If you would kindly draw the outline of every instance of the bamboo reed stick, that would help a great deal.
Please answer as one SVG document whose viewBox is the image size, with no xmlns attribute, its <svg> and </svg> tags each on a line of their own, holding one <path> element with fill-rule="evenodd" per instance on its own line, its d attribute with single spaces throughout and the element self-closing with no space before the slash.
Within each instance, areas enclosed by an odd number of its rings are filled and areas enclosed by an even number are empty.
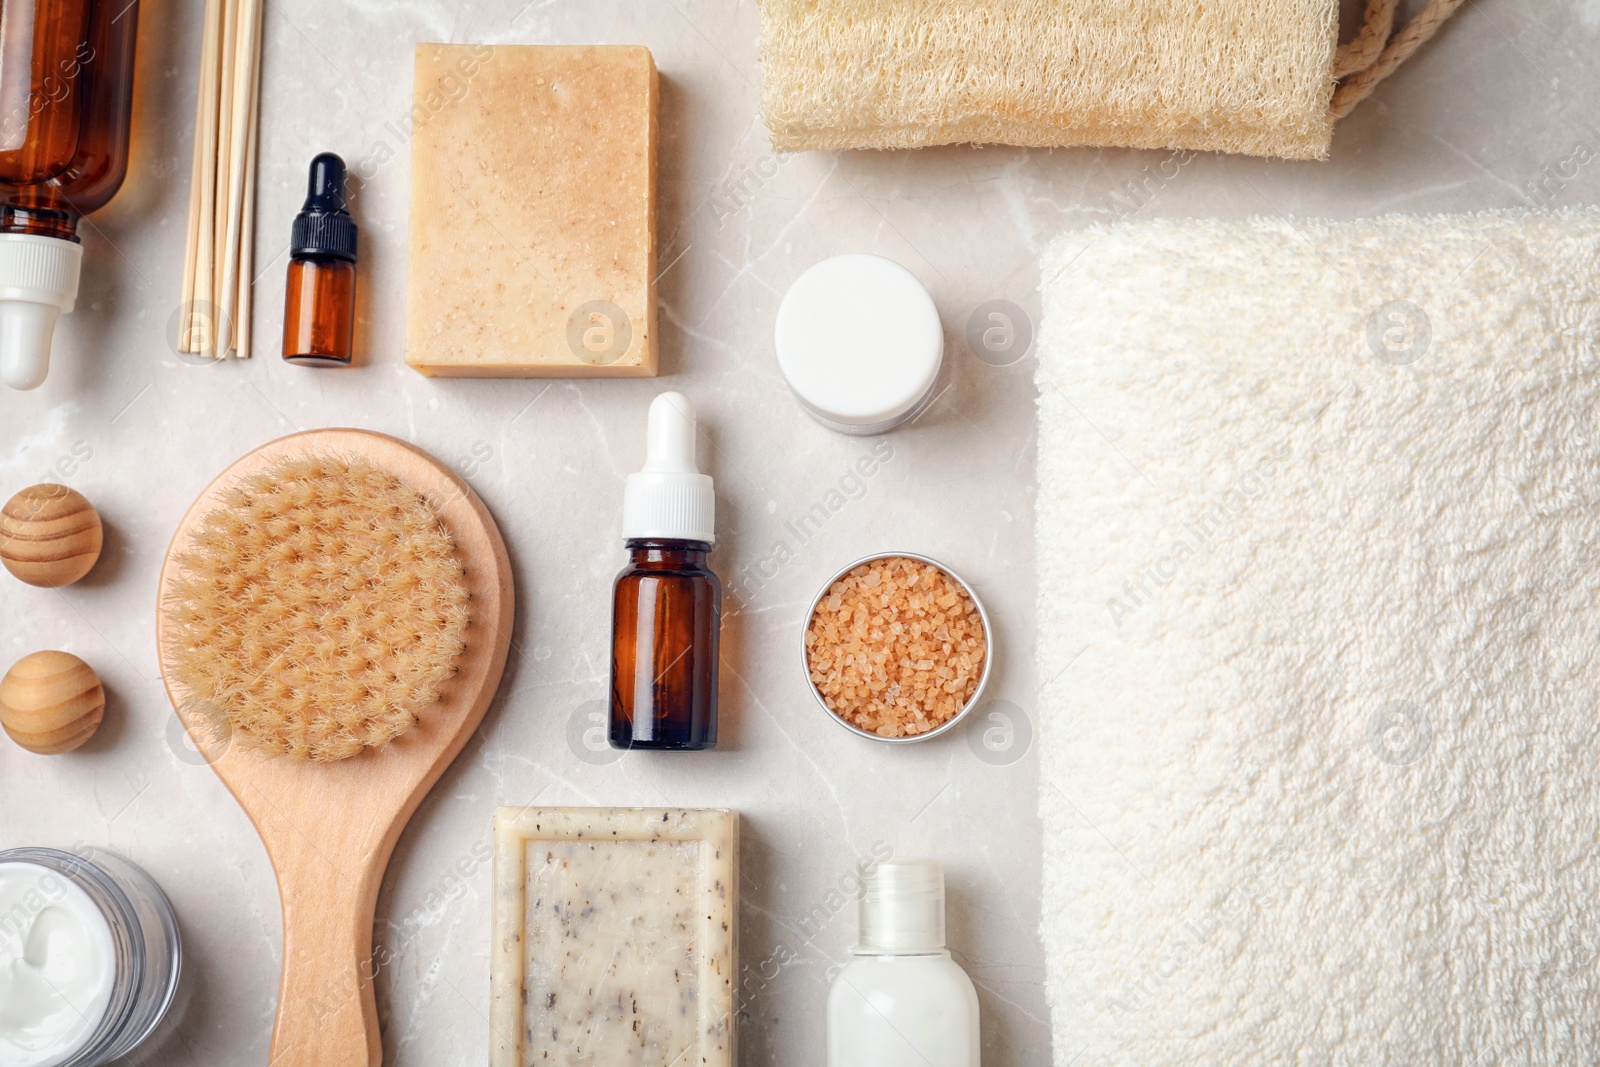
<svg viewBox="0 0 1600 1067">
<path fill-rule="evenodd" d="M 246 136 L 246 149 L 243 175 L 244 193 L 242 212 L 241 237 L 238 265 L 236 352 L 239 359 L 250 358 L 252 317 L 257 151 L 259 132 L 259 96 L 261 73 L 260 35 L 264 4 L 259 0 L 252 0 L 256 8 L 254 18 L 256 41 L 252 58 L 252 72 L 248 86 L 249 103 Z"/>
<path fill-rule="evenodd" d="M 250 355 L 250 321 L 252 309 L 257 150 L 264 0 L 207 0 L 203 37 L 182 299 L 187 313 L 178 337 L 178 350 L 218 359 Z"/>
<path fill-rule="evenodd" d="M 219 158 L 219 168 L 226 166 L 226 201 L 221 260 L 223 267 L 220 289 L 234 303 L 233 314 L 224 317 L 218 351 L 223 356 L 234 350 L 243 232 L 244 227 L 245 169 L 248 151 L 252 87 L 255 82 L 255 59 L 260 23 L 260 0 L 240 0 L 236 12 L 236 36 L 232 68 L 232 83 L 228 92 L 231 108 L 227 113 L 229 133 L 227 155 Z"/>
<path fill-rule="evenodd" d="M 182 312 L 184 316 L 179 334 L 180 352 L 193 353 L 203 350 L 207 323 L 203 323 L 198 337 L 195 327 L 197 314 L 209 316 L 209 310 L 200 303 L 205 279 L 210 276 L 214 242 L 212 202 L 214 196 L 217 68 L 220 52 L 222 0 L 207 0 L 202 40 L 202 52 L 196 111 L 195 156 L 189 220 L 190 230 L 188 253 L 193 262 L 186 261 Z"/>
<path fill-rule="evenodd" d="M 238 0 L 223 0 L 223 25 L 219 66 L 219 102 L 216 122 L 218 130 L 214 163 L 216 174 L 215 194 L 212 206 L 214 214 L 213 292 L 214 316 L 212 325 L 213 359 L 227 358 L 231 329 L 231 306 L 233 295 L 228 284 L 232 279 L 227 262 L 227 236 L 230 223 L 229 214 L 232 170 L 228 163 L 236 136 L 233 118 L 237 60 Z"/>
<path fill-rule="evenodd" d="M 190 351 L 214 357 L 215 341 L 215 324 L 216 214 L 217 176 L 215 162 L 218 148 L 220 96 L 220 73 L 225 0 L 208 0 L 208 47 L 202 69 L 202 88 L 205 108 L 201 132 L 205 166 L 202 176 L 202 204 L 196 278 L 193 305 L 196 314 L 202 317 L 203 328 Z"/>
</svg>

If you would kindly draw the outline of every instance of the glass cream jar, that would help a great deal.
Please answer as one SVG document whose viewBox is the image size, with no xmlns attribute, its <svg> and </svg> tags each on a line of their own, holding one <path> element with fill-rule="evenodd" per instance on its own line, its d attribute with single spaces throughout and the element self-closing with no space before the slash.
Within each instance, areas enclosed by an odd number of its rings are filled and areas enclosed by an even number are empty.
<svg viewBox="0 0 1600 1067">
<path fill-rule="evenodd" d="M 0 850 L 0 1063 L 8 1067 L 97 1067 L 128 1054 L 150 1035 L 165 1015 L 175 995 L 181 968 L 181 943 L 173 909 L 162 891 L 140 868 L 116 855 L 89 849 L 83 855 L 47 848 Z"/>
</svg>

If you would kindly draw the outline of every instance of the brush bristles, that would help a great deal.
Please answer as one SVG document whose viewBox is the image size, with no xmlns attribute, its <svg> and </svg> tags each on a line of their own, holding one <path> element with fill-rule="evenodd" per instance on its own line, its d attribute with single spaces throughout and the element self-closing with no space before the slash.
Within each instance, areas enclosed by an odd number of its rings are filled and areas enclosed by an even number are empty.
<svg viewBox="0 0 1600 1067">
<path fill-rule="evenodd" d="M 427 502 L 393 475 L 361 459 L 310 456 L 286 461 L 243 480 L 226 494 L 223 506 L 205 516 L 197 535 L 177 559 L 178 573 L 164 594 L 173 625 L 168 653 L 171 672 L 191 697 L 189 704 L 213 718 L 219 731 L 272 754 L 321 761 L 346 758 L 403 734 L 437 699 L 465 645 L 469 611 L 464 572 L 450 537 Z"/>
</svg>

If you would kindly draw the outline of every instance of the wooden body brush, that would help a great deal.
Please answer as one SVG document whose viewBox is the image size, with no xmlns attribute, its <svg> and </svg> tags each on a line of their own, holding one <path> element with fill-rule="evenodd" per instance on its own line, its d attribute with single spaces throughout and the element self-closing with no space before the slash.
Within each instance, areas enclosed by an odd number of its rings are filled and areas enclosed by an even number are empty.
<svg viewBox="0 0 1600 1067">
<path fill-rule="evenodd" d="M 317 430 L 273 441 L 233 464 L 204 491 L 178 527 L 163 567 L 157 633 L 164 682 L 187 730 L 258 829 L 277 875 L 283 910 L 283 972 L 271 1053 L 273 1067 L 375 1067 L 383 1061 L 370 963 L 376 899 L 389 856 L 409 817 L 481 720 L 498 686 L 512 634 L 513 594 L 507 551 L 491 516 L 475 492 L 433 458 L 394 438 L 358 430 Z"/>
</svg>

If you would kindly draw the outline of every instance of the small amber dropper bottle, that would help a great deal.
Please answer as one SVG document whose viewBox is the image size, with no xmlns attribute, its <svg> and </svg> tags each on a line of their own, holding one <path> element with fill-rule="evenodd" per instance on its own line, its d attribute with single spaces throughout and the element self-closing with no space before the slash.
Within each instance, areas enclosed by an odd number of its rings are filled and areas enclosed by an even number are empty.
<svg viewBox="0 0 1600 1067">
<path fill-rule="evenodd" d="M 287 362 L 309 367 L 346 367 L 352 363 L 356 264 L 357 227 L 347 209 L 345 194 L 346 166 L 339 155 L 324 152 L 311 160 L 308 198 L 293 225 L 285 305 L 283 356 Z"/>
<path fill-rule="evenodd" d="M 711 478 L 699 472 L 695 462 L 696 416 L 691 402 L 679 392 L 665 392 L 656 398 L 649 409 L 647 460 L 643 470 L 627 477 L 623 527 L 631 562 L 618 576 L 614 586 L 609 742 L 615 748 L 698 750 L 716 745 L 721 584 L 706 562 L 714 540 L 714 496 Z"/>
</svg>

